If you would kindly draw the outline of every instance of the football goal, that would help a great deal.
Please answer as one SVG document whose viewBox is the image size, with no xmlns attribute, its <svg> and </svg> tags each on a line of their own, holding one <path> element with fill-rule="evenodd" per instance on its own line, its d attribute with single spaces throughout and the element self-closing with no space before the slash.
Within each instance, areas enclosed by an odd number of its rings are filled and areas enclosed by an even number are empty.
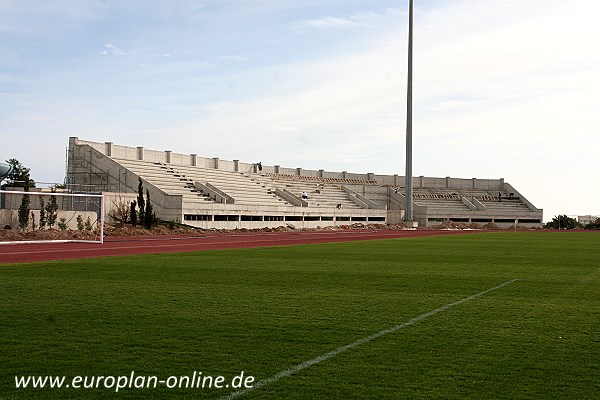
<svg viewBox="0 0 600 400">
<path fill-rule="evenodd" d="M 91 242 L 104 243 L 104 198 L 102 194 L 80 194 L 57 192 L 25 191 L 0 190 L 0 244 L 32 242 Z"/>
</svg>

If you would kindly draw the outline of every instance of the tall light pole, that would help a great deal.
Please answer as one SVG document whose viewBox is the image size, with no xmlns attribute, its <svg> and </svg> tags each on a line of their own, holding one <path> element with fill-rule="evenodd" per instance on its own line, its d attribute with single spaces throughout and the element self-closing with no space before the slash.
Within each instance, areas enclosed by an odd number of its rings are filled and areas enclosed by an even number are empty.
<svg viewBox="0 0 600 400">
<path fill-rule="evenodd" d="M 406 161 L 405 184 L 405 221 L 413 221 L 413 209 L 412 205 L 413 193 L 412 153 L 412 67 L 413 45 L 413 0 L 409 0 L 409 24 L 408 47 L 408 68 L 407 91 L 406 141 Z"/>
</svg>

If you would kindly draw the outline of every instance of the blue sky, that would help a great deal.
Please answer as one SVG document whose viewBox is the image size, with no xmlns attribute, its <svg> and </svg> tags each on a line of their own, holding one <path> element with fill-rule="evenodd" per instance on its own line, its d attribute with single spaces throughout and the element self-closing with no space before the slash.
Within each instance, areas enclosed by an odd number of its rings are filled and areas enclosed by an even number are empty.
<svg viewBox="0 0 600 400">
<path fill-rule="evenodd" d="M 312 169 L 400 174 L 404 173 L 404 150 L 407 1 L 322 0 L 98 1 L 66 0 L 44 1 L 0 1 L 0 135 L 3 142 L 0 159 L 15 157 L 31 168 L 35 180 L 55 182 L 64 179 L 65 151 L 69 135 L 91 140 L 230 159 Z M 596 161 L 600 138 L 600 51 L 598 47 L 600 4 L 597 0 L 486 0 L 415 0 L 414 175 L 492 178 L 505 178 L 545 211 L 545 220 L 556 214 L 600 214 L 600 163 Z"/>
</svg>

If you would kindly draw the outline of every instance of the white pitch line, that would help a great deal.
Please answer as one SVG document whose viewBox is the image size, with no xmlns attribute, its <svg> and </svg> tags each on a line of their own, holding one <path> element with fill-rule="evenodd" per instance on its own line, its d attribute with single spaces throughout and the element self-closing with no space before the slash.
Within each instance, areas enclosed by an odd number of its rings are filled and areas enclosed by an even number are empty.
<svg viewBox="0 0 600 400">
<path fill-rule="evenodd" d="M 289 369 L 280 372 L 270 377 L 258 382 L 252 387 L 232 393 L 219 399 L 220 400 L 231 400 L 284 378 L 317 364 L 360 345 L 367 343 L 385 335 L 392 333 L 409 326 L 427 318 L 482 296 L 516 282 L 519 279 L 512 279 L 501 284 L 478 293 L 464 298 L 455 302 L 447 304 L 443 306 L 415 317 L 405 322 L 390 328 L 360 339 L 347 345 L 338 348 L 332 351 L 297 365 Z"/>
</svg>

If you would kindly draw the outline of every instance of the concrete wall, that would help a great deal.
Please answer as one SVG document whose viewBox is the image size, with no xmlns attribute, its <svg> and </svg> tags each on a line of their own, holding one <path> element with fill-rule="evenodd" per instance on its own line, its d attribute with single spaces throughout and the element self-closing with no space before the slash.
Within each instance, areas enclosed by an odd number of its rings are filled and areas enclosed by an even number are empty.
<svg viewBox="0 0 600 400">
<path fill-rule="evenodd" d="M 297 229 L 333 226 L 344 224 L 348 225 L 356 222 L 369 223 L 385 223 L 387 215 L 385 210 L 344 209 L 311 207 L 283 207 L 255 206 L 249 205 L 245 206 L 218 204 L 213 203 L 200 207 L 194 208 L 187 204 L 183 211 L 183 220 L 185 224 L 203 228 L 217 228 L 221 229 L 274 227 L 292 225 Z M 224 216 L 235 219 L 234 221 L 222 221 L 218 219 Z M 209 220 L 199 220 L 189 219 L 198 216 L 207 217 Z M 259 219 L 258 221 L 247 219 Z"/>
<path fill-rule="evenodd" d="M 97 213 L 90 211 L 64 211 L 58 210 L 56 222 L 52 229 L 58 229 L 58 222 L 63 218 L 65 219 L 65 223 L 70 230 L 77 230 L 77 217 L 82 216 L 84 224 L 89 216 L 93 228 L 97 228 Z M 16 230 L 20 229 L 18 219 L 18 210 L 10 209 L 0 209 L 0 227 L 3 228 L 8 225 L 13 229 Z M 36 230 L 39 229 L 40 211 L 38 210 L 31 209 L 27 231 L 31 230 L 31 213 L 32 211 L 35 217 Z M 50 227 L 46 227 L 47 230 Z"/>
<path fill-rule="evenodd" d="M 69 150 L 68 174 L 76 191 L 80 188 L 89 185 L 96 185 L 107 195 L 111 192 L 137 194 L 138 182 L 138 176 L 110 158 L 105 156 L 103 151 L 97 150 L 106 148 L 98 145 L 93 146 L 87 143 L 71 146 Z M 144 189 L 149 191 L 155 213 L 166 220 L 181 221 L 182 196 L 169 195 L 159 188 L 142 179 Z M 113 145 L 112 153 L 127 152 L 127 148 L 121 149 Z M 105 186 L 108 190 L 102 190 Z"/>
<path fill-rule="evenodd" d="M 248 229 L 269 227 L 274 228 L 282 226 L 289 226 L 298 229 L 312 229 L 320 227 L 333 227 L 343 225 L 351 225 L 356 223 L 371 224 L 386 224 L 386 216 L 380 217 L 384 220 L 373 220 L 366 217 L 331 216 L 323 216 L 327 219 L 318 219 L 317 215 L 312 216 L 308 214 L 301 219 L 297 220 L 290 220 L 288 216 L 282 220 L 278 220 L 272 221 L 268 220 L 254 221 L 245 221 L 240 219 L 233 221 L 212 220 L 204 221 L 198 221 L 184 220 L 185 224 L 196 227 L 206 229 L 212 228 L 219 229 L 240 229 L 244 228 Z"/>
<path fill-rule="evenodd" d="M 512 218 L 511 221 L 507 221 L 508 218 L 490 218 L 488 217 L 489 221 L 482 222 L 477 220 L 481 218 L 467 218 L 462 219 L 457 217 L 453 218 L 440 218 L 440 220 L 432 220 L 435 218 L 427 218 L 419 217 L 415 219 L 419 221 L 419 226 L 426 227 L 431 227 L 436 226 L 445 221 L 450 221 L 469 224 L 474 223 L 482 226 L 488 223 L 493 223 L 503 229 L 512 228 L 517 226 L 523 228 L 541 228 L 542 224 L 541 223 L 525 222 L 516 218 Z"/>
<path fill-rule="evenodd" d="M 239 172 L 255 172 L 256 167 L 255 163 L 246 163 L 219 159 L 202 157 L 192 154 L 173 153 L 168 150 L 159 151 L 146 149 L 142 147 L 130 147 L 112 144 L 111 142 L 103 143 L 82 140 L 76 137 L 69 138 L 70 149 L 73 145 L 87 145 L 107 156 L 109 146 L 112 150 L 110 157 L 136 160 L 142 148 L 144 161 L 167 163 L 167 151 L 170 155 L 170 164 L 174 165 L 189 166 L 193 165 L 192 155 L 195 155 L 196 166 L 203 168 L 212 168 L 227 171 L 236 171 L 236 165 Z M 263 173 L 276 173 L 277 168 L 279 174 L 329 178 L 361 180 L 365 181 L 374 180 L 380 185 L 401 186 L 405 185 L 404 177 L 396 175 L 379 175 L 371 173 L 355 173 L 343 171 L 339 172 L 320 170 L 312 170 L 299 167 L 294 168 L 263 165 Z M 467 188 L 489 190 L 502 190 L 504 186 L 504 179 L 479 179 L 473 178 L 467 179 L 446 177 L 442 178 L 420 176 L 413 178 L 413 187 L 451 188 Z"/>
</svg>

